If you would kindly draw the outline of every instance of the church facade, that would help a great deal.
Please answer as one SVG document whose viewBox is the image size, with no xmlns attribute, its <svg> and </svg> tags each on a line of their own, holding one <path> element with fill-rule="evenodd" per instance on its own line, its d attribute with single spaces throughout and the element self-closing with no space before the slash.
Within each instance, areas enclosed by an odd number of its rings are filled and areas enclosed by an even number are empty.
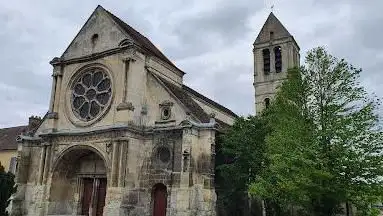
<svg viewBox="0 0 383 216">
<path fill-rule="evenodd" d="M 18 159 L 16 181 L 18 188 L 9 207 L 12 216 L 32 216 L 59 215 L 120 216 L 124 215 L 137 216 L 209 216 L 216 215 L 216 194 L 214 184 L 215 154 L 216 135 L 232 124 L 238 116 L 228 109 L 183 84 L 184 72 L 177 67 L 145 37 L 117 17 L 100 6 L 98 6 L 62 55 L 53 59 L 50 63 L 53 67 L 53 78 L 49 110 L 36 130 L 31 133 L 18 136 Z M 265 107 L 275 92 L 277 84 L 285 77 L 286 68 L 299 63 L 299 48 L 295 41 L 274 15 L 271 13 L 254 44 L 254 83 L 257 112 Z"/>
</svg>

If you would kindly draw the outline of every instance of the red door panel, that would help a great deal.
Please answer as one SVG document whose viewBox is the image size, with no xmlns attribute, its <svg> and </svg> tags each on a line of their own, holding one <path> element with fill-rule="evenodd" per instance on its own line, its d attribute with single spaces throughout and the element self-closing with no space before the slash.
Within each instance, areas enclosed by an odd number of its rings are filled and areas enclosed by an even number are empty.
<svg viewBox="0 0 383 216">
<path fill-rule="evenodd" d="M 166 187 L 162 185 L 160 185 L 156 187 L 153 195 L 154 201 L 153 216 L 166 216 L 167 196 L 166 191 Z"/>
</svg>

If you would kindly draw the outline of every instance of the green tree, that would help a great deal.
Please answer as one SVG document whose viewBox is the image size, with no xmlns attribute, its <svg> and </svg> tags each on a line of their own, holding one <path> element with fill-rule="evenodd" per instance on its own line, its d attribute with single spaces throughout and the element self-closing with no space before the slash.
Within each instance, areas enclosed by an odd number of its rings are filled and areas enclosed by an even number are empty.
<svg viewBox="0 0 383 216">
<path fill-rule="evenodd" d="M 270 163 L 258 176 L 253 183 L 250 189 L 251 194 L 258 195 L 271 200 L 279 206 L 297 206 L 311 215 L 335 215 L 338 211 L 341 204 L 350 203 L 358 207 L 358 215 L 373 215 L 371 204 L 379 199 L 382 193 L 383 160 L 382 156 L 383 138 L 382 130 L 379 126 L 377 111 L 380 101 L 376 98 L 371 98 L 358 82 L 361 70 L 354 67 L 342 59 L 340 60 L 328 54 L 324 48 L 319 47 L 308 52 L 305 64 L 302 68 L 289 70 L 287 80 L 283 83 L 270 107 L 264 114 L 266 120 L 272 132 L 266 139 L 266 155 Z"/>
<path fill-rule="evenodd" d="M 0 215 L 8 215 L 6 211 L 6 209 L 9 203 L 9 199 L 12 194 L 16 192 L 16 189 L 14 180 L 14 176 L 13 174 L 9 172 L 5 172 L 4 168 L 0 163 Z"/>
<path fill-rule="evenodd" d="M 319 47 L 310 51 L 306 58 L 306 65 L 302 72 L 303 79 L 307 86 L 307 107 L 314 126 L 315 139 L 316 145 L 320 146 L 320 163 L 318 168 L 332 174 L 326 179 L 321 179 L 317 182 L 321 188 L 316 195 L 317 210 L 323 215 L 334 215 L 337 209 L 341 203 L 349 202 L 357 206 L 361 215 L 368 215 L 370 211 L 369 205 L 380 197 L 382 193 L 383 160 L 382 156 L 383 140 L 382 130 L 379 126 L 379 118 L 377 112 L 380 104 L 378 98 L 370 96 L 359 83 L 360 74 L 362 70 L 354 67 L 343 59 L 338 59 L 331 55 L 323 48 Z"/>
<path fill-rule="evenodd" d="M 264 156 L 265 147 L 264 143 L 264 139 L 268 131 L 265 122 L 260 118 L 251 116 L 247 118 L 242 117 L 237 119 L 232 127 L 217 139 L 217 153 L 216 162 L 217 166 L 216 173 L 216 180 L 219 208 L 224 208 L 227 215 L 243 215 L 246 210 L 244 205 L 247 201 L 247 197 L 248 185 L 265 165 Z"/>
<path fill-rule="evenodd" d="M 311 201 L 311 195 L 310 191 L 313 186 L 313 179 L 326 174 L 316 169 L 316 165 L 319 161 L 316 157 L 318 148 L 314 143 L 313 124 L 309 117 L 309 112 L 307 108 L 307 84 L 303 81 L 299 68 L 288 69 L 288 78 L 279 89 L 274 100 L 269 107 L 263 114 L 263 117 L 272 131 L 266 138 L 266 153 L 269 165 L 263 169 L 250 187 L 250 194 L 260 196 L 269 201 L 266 203 L 272 206 L 273 211 L 268 213 L 271 215 L 287 215 L 291 214 L 294 206 L 308 206 Z M 302 211 L 300 215 L 305 214 Z"/>
</svg>

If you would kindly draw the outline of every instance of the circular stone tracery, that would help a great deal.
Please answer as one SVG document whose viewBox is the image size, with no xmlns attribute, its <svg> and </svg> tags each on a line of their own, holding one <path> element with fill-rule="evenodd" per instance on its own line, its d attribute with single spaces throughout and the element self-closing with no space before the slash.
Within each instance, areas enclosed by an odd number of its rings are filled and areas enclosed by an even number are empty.
<svg viewBox="0 0 383 216">
<path fill-rule="evenodd" d="M 96 67 L 87 69 L 78 75 L 73 84 L 72 89 L 71 99 L 72 109 L 76 117 L 83 121 L 90 121 L 94 119 L 100 115 L 106 109 L 110 103 L 111 95 L 111 82 L 109 77 L 103 68 Z"/>
</svg>

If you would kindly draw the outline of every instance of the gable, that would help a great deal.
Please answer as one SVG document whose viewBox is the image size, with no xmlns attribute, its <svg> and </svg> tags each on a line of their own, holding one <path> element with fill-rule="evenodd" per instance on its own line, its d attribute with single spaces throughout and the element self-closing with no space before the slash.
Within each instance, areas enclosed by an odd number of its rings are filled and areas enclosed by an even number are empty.
<svg viewBox="0 0 383 216">
<path fill-rule="evenodd" d="M 150 56 L 154 56 L 164 62 L 181 72 L 184 73 L 174 64 L 147 38 L 116 16 L 99 5 L 92 14 L 68 47 L 62 56 L 62 60 L 64 60 L 81 57 L 117 48 L 126 41 L 130 44 L 138 45 L 144 53 Z M 97 36 L 95 41 L 95 36 Z"/>
<path fill-rule="evenodd" d="M 62 57 L 64 60 L 76 58 L 98 53 L 118 47 L 119 43 L 125 39 L 132 40 L 132 38 L 127 34 L 110 18 L 108 13 L 100 6 L 95 9 L 95 10 L 81 29 L 68 47 L 63 54 Z"/>
<path fill-rule="evenodd" d="M 155 56 L 170 65 L 178 69 L 179 70 L 157 47 L 147 38 L 141 34 L 129 25 L 113 14 L 108 11 L 104 9 L 104 11 L 110 15 L 110 16 L 121 29 L 123 29 L 125 33 L 129 35 L 132 39 L 149 53 L 154 56 Z"/>
</svg>

